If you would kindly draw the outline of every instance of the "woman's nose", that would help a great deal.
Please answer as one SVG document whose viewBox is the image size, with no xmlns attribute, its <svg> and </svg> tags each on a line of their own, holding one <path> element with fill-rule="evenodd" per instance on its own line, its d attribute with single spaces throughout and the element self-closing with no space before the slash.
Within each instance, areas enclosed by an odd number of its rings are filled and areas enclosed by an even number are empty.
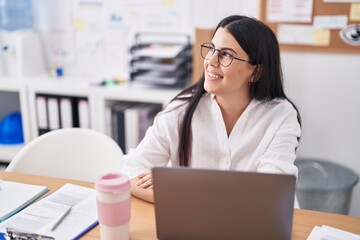
<svg viewBox="0 0 360 240">
<path fill-rule="evenodd" d="M 219 54 L 218 51 L 215 51 L 214 54 L 211 55 L 207 61 L 208 61 L 209 65 L 214 66 L 219 66 L 218 55 Z"/>
</svg>

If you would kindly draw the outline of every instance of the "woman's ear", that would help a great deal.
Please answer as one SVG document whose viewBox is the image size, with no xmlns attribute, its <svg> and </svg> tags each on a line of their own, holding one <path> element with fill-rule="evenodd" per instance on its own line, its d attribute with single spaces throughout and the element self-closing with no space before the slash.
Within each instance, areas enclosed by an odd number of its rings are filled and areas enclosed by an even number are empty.
<svg viewBox="0 0 360 240">
<path fill-rule="evenodd" d="M 251 76 L 249 81 L 251 82 L 255 82 L 259 80 L 261 78 L 263 71 L 263 65 L 259 64 L 257 65 L 256 65 L 252 75 Z"/>
</svg>

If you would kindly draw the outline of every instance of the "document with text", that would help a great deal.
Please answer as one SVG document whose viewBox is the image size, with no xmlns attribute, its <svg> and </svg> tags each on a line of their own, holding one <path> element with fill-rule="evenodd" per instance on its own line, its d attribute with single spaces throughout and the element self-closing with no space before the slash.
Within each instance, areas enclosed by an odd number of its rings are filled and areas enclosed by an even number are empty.
<svg viewBox="0 0 360 240">
<path fill-rule="evenodd" d="M 33 233 L 53 237 L 56 239 L 73 239 L 77 238 L 86 232 L 98 223 L 96 200 L 96 190 L 72 184 L 65 184 L 65 185 L 53 193 L 46 197 L 31 205 L 12 217 L 6 220 L 0 224 L 0 232 L 5 233 L 7 228 L 13 228 L 13 229 L 28 233 Z M 59 219 L 70 207 L 72 209 L 55 229 L 50 230 Z"/>
</svg>

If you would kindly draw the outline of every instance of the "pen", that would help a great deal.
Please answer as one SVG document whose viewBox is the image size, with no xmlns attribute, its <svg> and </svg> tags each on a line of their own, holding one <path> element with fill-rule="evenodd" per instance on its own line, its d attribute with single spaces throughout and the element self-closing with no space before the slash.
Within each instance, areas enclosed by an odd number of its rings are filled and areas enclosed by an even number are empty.
<svg viewBox="0 0 360 240">
<path fill-rule="evenodd" d="M 51 231 L 55 230 L 55 229 L 65 218 L 69 213 L 71 209 L 71 205 L 57 220 L 52 226 L 50 229 Z"/>
</svg>

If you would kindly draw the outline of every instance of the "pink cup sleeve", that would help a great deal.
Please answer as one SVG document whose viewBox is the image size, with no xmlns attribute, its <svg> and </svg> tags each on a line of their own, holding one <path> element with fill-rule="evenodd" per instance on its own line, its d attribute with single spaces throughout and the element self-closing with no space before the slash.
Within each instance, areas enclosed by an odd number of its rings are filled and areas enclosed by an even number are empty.
<svg viewBox="0 0 360 240">
<path fill-rule="evenodd" d="M 112 227 L 115 226 L 122 225 L 130 221 L 130 197 L 126 200 L 118 203 L 105 203 L 98 200 L 97 202 L 98 212 L 98 218 L 100 223 L 104 225 Z"/>
</svg>

